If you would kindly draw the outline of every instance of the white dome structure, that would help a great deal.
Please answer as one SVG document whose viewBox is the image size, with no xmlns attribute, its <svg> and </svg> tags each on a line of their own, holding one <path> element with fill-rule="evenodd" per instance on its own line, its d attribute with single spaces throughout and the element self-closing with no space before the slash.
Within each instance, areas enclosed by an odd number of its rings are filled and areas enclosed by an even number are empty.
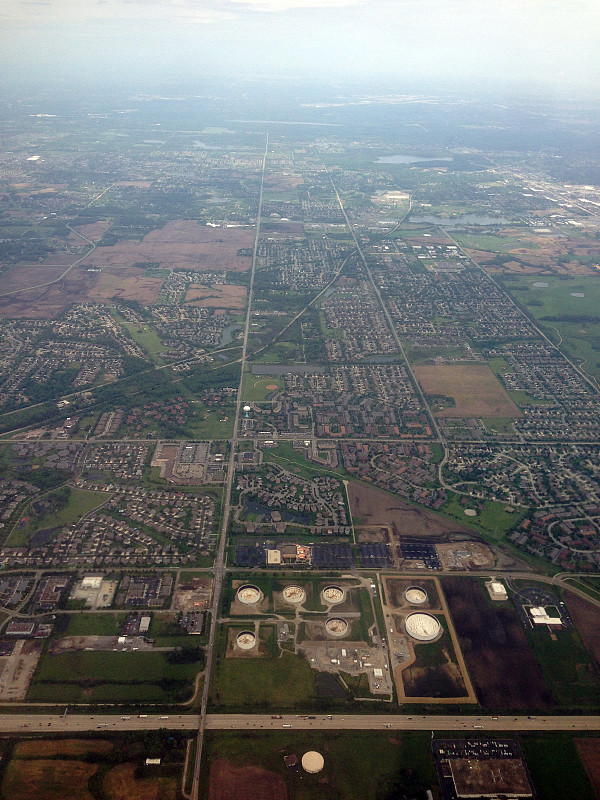
<svg viewBox="0 0 600 800">
<path fill-rule="evenodd" d="M 318 751 L 309 751 L 303 755 L 301 763 L 303 768 L 307 773 L 316 774 L 323 770 L 324 764 L 324 758 Z"/>
<path fill-rule="evenodd" d="M 429 642 L 435 640 L 439 635 L 441 631 L 441 625 L 438 619 L 433 615 L 421 612 L 415 612 L 406 617 L 405 624 L 407 633 L 414 639 L 421 642 Z"/>
</svg>

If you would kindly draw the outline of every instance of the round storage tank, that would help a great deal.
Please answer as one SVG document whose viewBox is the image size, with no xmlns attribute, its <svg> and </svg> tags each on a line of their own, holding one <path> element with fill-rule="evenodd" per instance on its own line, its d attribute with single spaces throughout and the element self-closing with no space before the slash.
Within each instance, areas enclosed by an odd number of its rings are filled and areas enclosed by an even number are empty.
<svg viewBox="0 0 600 800">
<path fill-rule="evenodd" d="M 321 593 L 321 597 L 325 605 L 333 605 L 341 603 L 345 598 L 345 592 L 340 586 L 330 585 L 325 587 Z"/>
<path fill-rule="evenodd" d="M 246 605 L 253 605 L 259 603 L 263 596 L 262 593 L 258 587 L 253 585 L 243 585 L 237 590 L 236 599 L 240 602 Z"/>
<path fill-rule="evenodd" d="M 324 766 L 324 758 L 319 752 L 313 751 L 309 751 L 302 756 L 302 768 L 308 773 L 315 774 L 321 772 Z"/>
<path fill-rule="evenodd" d="M 413 638 L 418 641 L 427 642 L 435 640 L 441 632 L 441 625 L 437 618 L 432 615 L 421 612 L 416 612 L 406 617 L 405 624 L 407 633 Z"/>
<path fill-rule="evenodd" d="M 254 633 L 249 631 L 243 631 L 238 634 L 236 638 L 236 643 L 239 648 L 243 650 L 249 650 L 255 647 L 256 643 L 256 637 Z"/>
<path fill-rule="evenodd" d="M 427 600 L 427 593 L 420 587 L 414 586 L 410 586 L 405 592 L 405 600 L 412 605 L 419 605 L 424 604 Z"/>
<path fill-rule="evenodd" d="M 306 601 L 306 592 L 302 587 L 295 585 L 288 585 L 283 589 L 282 594 L 284 600 L 288 603 L 297 605 L 302 604 Z"/>
<path fill-rule="evenodd" d="M 345 619 L 337 617 L 333 617 L 326 620 L 325 627 L 328 634 L 335 637 L 343 637 L 348 631 L 349 626 L 347 621 Z"/>
</svg>

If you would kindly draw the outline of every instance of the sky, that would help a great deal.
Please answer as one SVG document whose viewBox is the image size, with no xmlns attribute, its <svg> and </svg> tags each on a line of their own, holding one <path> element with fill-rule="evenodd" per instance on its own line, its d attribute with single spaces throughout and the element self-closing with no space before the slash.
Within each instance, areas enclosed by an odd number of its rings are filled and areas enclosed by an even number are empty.
<svg viewBox="0 0 600 800">
<path fill-rule="evenodd" d="M 568 90 L 573 87 L 594 92 L 600 84 L 600 0 L 0 0 L 0 72 L 5 78 L 90 78 L 94 80 L 185 78 L 218 75 L 242 75 L 293 78 L 404 81 L 424 78 L 430 80 L 530 82 Z"/>
</svg>

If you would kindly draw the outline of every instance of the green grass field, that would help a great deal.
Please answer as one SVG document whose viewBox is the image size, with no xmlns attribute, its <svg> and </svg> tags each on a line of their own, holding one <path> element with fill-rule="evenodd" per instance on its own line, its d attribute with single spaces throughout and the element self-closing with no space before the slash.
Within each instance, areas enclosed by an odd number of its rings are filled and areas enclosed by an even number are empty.
<svg viewBox="0 0 600 800">
<path fill-rule="evenodd" d="M 334 476 L 341 480 L 346 478 L 345 473 L 339 468 L 335 471 L 317 465 L 307 459 L 304 455 L 304 451 L 295 450 L 292 443 L 287 441 L 279 441 L 276 447 L 264 450 L 264 461 L 274 463 L 302 477 L 310 480 L 317 476 L 325 474 Z"/>
<path fill-rule="evenodd" d="M 283 650 L 279 658 L 257 658 L 253 659 L 227 658 L 223 654 L 218 658 L 213 678 L 211 682 L 211 704 L 214 709 L 235 708 L 241 709 L 258 708 L 282 709 L 305 706 L 315 699 L 314 673 L 306 660 Z"/>
<path fill-rule="evenodd" d="M 65 505 L 53 503 L 53 495 L 58 496 L 54 491 L 42 499 L 49 501 L 49 506 L 37 515 L 32 504 L 25 510 L 20 523 L 11 534 L 7 542 L 7 546 L 24 546 L 35 532 L 42 529 L 49 529 L 61 527 L 74 523 L 81 517 L 105 502 L 111 497 L 110 493 L 95 492 L 77 489 L 70 489 L 68 493 L 68 499 Z"/>
<path fill-rule="evenodd" d="M 524 756 L 540 800 L 594 800 L 595 795 L 590 785 L 571 736 L 567 734 L 523 736 L 521 740 Z"/>
<path fill-rule="evenodd" d="M 594 666 L 586 649 L 577 633 L 564 630 L 557 631 L 555 640 L 551 638 L 549 632 L 545 629 L 527 631 L 528 640 L 539 663 L 557 704 L 568 707 L 580 707 L 589 709 L 600 705 L 600 675 Z"/>
<path fill-rule="evenodd" d="M 194 680 L 199 668 L 197 663 L 181 664 L 170 664 L 166 653 L 140 652 L 75 651 L 56 655 L 44 654 L 35 674 L 27 696 L 27 701 L 50 702 L 175 702 L 189 699 L 192 693 Z"/>
<path fill-rule="evenodd" d="M 235 732 L 209 732 L 206 741 L 207 756 L 201 779 L 201 796 L 207 796 L 209 765 L 219 758 L 224 758 L 236 766 L 258 766 L 279 774 L 287 784 L 287 773 L 282 756 L 294 752 L 300 757 L 308 750 L 316 750 L 323 754 L 325 765 L 323 772 L 315 776 L 302 772 L 294 777 L 294 795 L 299 800 L 319 800 L 324 797 L 341 798 L 345 800 L 380 800 L 403 796 L 403 791 L 408 791 L 407 797 L 421 796 L 417 788 L 430 789 L 438 799 L 437 781 L 430 743 L 430 732 L 406 732 L 392 736 L 382 732 L 301 731 L 279 730 L 271 732 L 251 732 L 241 737 Z"/>
<path fill-rule="evenodd" d="M 452 235 L 460 245 L 466 248 L 479 250 L 502 254 L 508 253 L 512 250 L 518 248 L 523 248 L 531 250 L 539 250 L 539 247 L 525 236 L 501 236 L 488 233 L 479 235 L 457 231 Z"/>
<path fill-rule="evenodd" d="M 258 402 L 266 400 L 269 396 L 273 394 L 273 390 L 265 388 L 270 385 L 276 385 L 280 391 L 284 387 L 284 382 L 282 378 L 275 376 L 264 376 L 254 375 L 247 371 L 244 376 L 242 397 L 245 402 Z"/>
<path fill-rule="evenodd" d="M 443 508 L 441 513 L 455 520 L 478 530 L 489 537 L 491 536 L 495 539 L 502 539 L 506 534 L 520 523 L 525 515 L 525 511 L 520 512 L 508 513 L 504 510 L 508 504 L 490 500 L 484 502 L 485 507 L 477 512 L 477 517 L 469 517 L 464 514 L 465 508 L 476 508 L 477 504 L 475 500 L 468 502 L 466 506 L 460 505 L 458 495 L 452 495 Z"/>
<path fill-rule="evenodd" d="M 597 346 L 600 335 L 600 277 L 590 276 L 567 277 L 561 276 L 520 276 L 510 280 L 503 280 L 503 286 L 520 304 L 525 306 L 552 341 L 594 378 L 600 378 L 600 351 Z M 548 287 L 534 287 L 535 282 L 549 283 Z M 584 297 L 572 296 L 578 294 Z"/>
<path fill-rule="evenodd" d="M 65 635 L 70 636 L 83 636 L 87 635 L 110 636 L 115 636 L 120 634 L 122 624 L 125 620 L 127 615 L 122 613 L 117 614 L 107 613 L 79 613 L 69 615 L 68 626 Z"/>
</svg>

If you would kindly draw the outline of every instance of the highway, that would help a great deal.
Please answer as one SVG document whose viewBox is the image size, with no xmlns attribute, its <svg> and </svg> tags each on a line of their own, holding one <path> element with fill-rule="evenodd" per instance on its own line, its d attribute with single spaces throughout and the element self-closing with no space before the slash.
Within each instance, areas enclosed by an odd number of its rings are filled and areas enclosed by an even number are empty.
<svg viewBox="0 0 600 800">
<path fill-rule="evenodd" d="M 600 716 L 512 715 L 409 715 L 376 714 L 370 715 L 305 715 L 221 714 L 208 714 L 205 718 L 205 730 L 321 730 L 382 730 L 473 731 L 474 735 L 480 735 L 482 731 L 495 732 L 538 731 L 600 731 Z M 164 729 L 198 732 L 201 720 L 198 714 L 143 715 L 67 714 L 57 715 L 40 715 L 8 714 L 0 715 L 0 733 L 72 733 L 96 730 L 104 732 L 153 730 Z"/>
</svg>

